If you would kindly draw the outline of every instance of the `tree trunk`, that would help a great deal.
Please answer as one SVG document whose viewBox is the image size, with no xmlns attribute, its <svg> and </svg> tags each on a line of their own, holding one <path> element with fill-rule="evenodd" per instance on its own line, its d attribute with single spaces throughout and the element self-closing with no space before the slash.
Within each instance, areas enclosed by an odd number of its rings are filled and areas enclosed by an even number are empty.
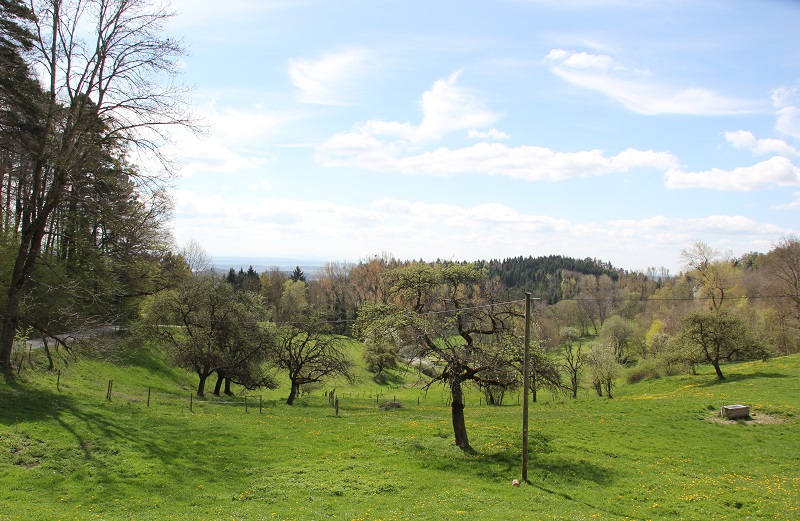
<svg viewBox="0 0 800 521">
<path fill-rule="evenodd" d="M 204 374 L 200 375 L 199 376 L 199 382 L 197 392 L 197 396 L 200 397 L 204 397 L 205 386 L 208 375 Z"/>
<path fill-rule="evenodd" d="M 224 393 L 228 396 L 232 396 L 233 394 L 232 390 L 231 389 L 231 380 L 229 377 L 225 377 L 224 380 Z"/>
<path fill-rule="evenodd" d="M 451 381 L 450 384 L 452 400 L 451 407 L 452 422 L 453 426 L 456 445 L 464 451 L 473 451 L 469 443 L 464 416 L 463 392 L 460 381 Z"/>
<path fill-rule="evenodd" d="M 725 377 L 721 371 L 720 366 L 719 360 L 712 360 L 712 364 L 715 370 L 718 379 L 721 380 L 725 380 Z"/>
<path fill-rule="evenodd" d="M 289 405 L 293 405 L 293 403 L 298 394 L 299 388 L 299 384 L 293 383 L 291 384 L 291 388 L 289 396 L 288 396 L 286 404 Z"/>
<path fill-rule="evenodd" d="M 213 393 L 215 396 L 219 396 L 222 388 L 222 384 L 224 379 L 223 373 L 219 372 L 217 372 L 217 379 L 215 385 L 215 387 Z"/>
</svg>

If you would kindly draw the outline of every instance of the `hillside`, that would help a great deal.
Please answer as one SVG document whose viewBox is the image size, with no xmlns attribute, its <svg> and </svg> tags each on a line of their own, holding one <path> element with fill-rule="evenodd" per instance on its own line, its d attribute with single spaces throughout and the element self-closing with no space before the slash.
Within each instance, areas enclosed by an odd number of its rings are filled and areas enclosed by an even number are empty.
<svg viewBox="0 0 800 521">
<path fill-rule="evenodd" d="M 18 381 L 0 383 L 0 520 L 61 519 L 213 520 L 248 519 L 608 519 L 797 519 L 800 514 L 800 425 L 800 355 L 725 367 L 730 379 L 719 383 L 709 371 L 619 387 L 614 400 L 601 399 L 584 390 L 578 400 L 548 397 L 531 407 L 530 483 L 517 488 L 509 484 L 520 473 L 520 408 L 514 395 L 503 407 L 485 406 L 476 390 L 468 394 L 466 414 L 474 455 L 454 448 L 445 391 L 435 387 L 426 393 L 413 386 L 415 373 L 398 374 L 394 387 L 380 387 L 364 378 L 352 388 L 336 382 L 301 398 L 293 408 L 282 404 L 287 389 L 249 394 L 245 411 L 244 396 L 190 401 L 194 377 L 164 365 L 157 353 L 133 346 L 115 353 L 115 364 L 85 357 L 62 368 L 61 375 L 27 370 Z M 753 406 L 753 421 L 719 422 L 715 412 L 725 403 L 745 403 Z M 329 405 L 325 393 L 335 386 L 340 400 L 339 416 Z M 403 402 L 401 409 L 383 410 L 376 405 L 387 398 Z M 107 398 L 109 380 L 114 380 L 110 402 Z"/>
</svg>

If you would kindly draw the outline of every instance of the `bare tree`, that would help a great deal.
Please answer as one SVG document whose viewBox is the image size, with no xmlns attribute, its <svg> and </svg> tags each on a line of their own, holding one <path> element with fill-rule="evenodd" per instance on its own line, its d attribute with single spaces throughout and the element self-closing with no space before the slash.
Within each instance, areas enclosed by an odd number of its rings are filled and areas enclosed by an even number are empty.
<svg viewBox="0 0 800 521">
<path fill-rule="evenodd" d="M 599 342 L 594 345 L 588 356 L 587 360 L 590 366 L 593 384 L 599 396 L 605 391 L 608 398 L 613 398 L 612 391 L 614 384 L 614 379 L 620 374 L 621 366 L 617 360 L 613 346 Z"/>
<path fill-rule="evenodd" d="M 212 271 L 214 267 L 213 261 L 200 243 L 193 239 L 180 249 L 179 253 L 185 260 L 193 274 L 203 274 Z"/>
<path fill-rule="evenodd" d="M 781 239 L 768 256 L 768 266 L 771 277 L 771 284 L 774 294 L 782 297 L 776 303 L 776 308 L 780 318 L 779 322 L 782 335 L 782 352 L 787 353 L 798 352 L 800 348 L 800 338 L 797 333 L 800 328 L 800 238 L 792 234 Z"/>
<path fill-rule="evenodd" d="M 185 53 L 181 42 L 161 34 L 172 13 L 165 6 L 148 0 L 32 0 L 31 6 L 35 19 L 32 61 L 45 93 L 37 110 L 40 115 L 35 139 L 26 144 L 24 162 L 26 170 L 19 181 L 18 243 L 2 313 L 0 333 L 0 368 L 10 369 L 12 344 L 20 319 L 20 303 L 34 271 L 53 213 L 63 201 L 78 177 L 93 174 L 82 168 L 100 146 L 114 153 L 121 162 L 132 152 L 153 153 L 167 169 L 170 165 L 159 149 L 168 139 L 167 128 L 172 125 L 192 126 L 185 88 L 173 82 L 179 71 L 178 58 Z M 163 180 L 163 176 L 145 174 L 138 170 L 135 177 L 139 190 Z"/>
<path fill-rule="evenodd" d="M 708 308 L 718 312 L 730 298 L 736 294 L 736 287 L 741 277 L 741 272 L 735 268 L 731 254 L 727 252 L 721 253 L 702 241 L 695 241 L 691 248 L 682 250 L 680 256 L 691 277 L 696 281 L 695 292 L 701 297 L 707 299 Z"/>
<path fill-rule="evenodd" d="M 580 342 L 578 333 L 576 329 L 572 327 L 566 327 L 561 330 L 560 335 L 564 349 L 564 359 L 563 366 L 566 371 L 570 381 L 569 385 L 572 398 L 577 398 L 580 371 L 586 360 L 586 356 L 582 351 L 582 342 Z M 577 341 L 577 347 L 574 345 Z"/>
</svg>

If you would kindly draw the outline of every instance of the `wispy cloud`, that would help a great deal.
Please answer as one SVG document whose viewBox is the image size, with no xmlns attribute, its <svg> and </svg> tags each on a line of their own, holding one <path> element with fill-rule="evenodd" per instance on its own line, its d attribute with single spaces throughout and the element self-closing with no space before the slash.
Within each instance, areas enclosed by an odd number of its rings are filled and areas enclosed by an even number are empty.
<svg viewBox="0 0 800 521">
<path fill-rule="evenodd" d="M 794 192 L 793 194 L 794 200 L 787 203 L 775 205 L 771 209 L 777 209 L 781 210 L 790 209 L 800 208 L 800 192 Z"/>
<path fill-rule="evenodd" d="M 503 140 L 511 138 L 506 132 L 500 131 L 495 128 L 492 128 L 487 131 L 483 132 L 476 129 L 470 129 L 468 132 L 468 136 L 470 139 L 491 140 Z"/>
<path fill-rule="evenodd" d="M 298 58 L 290 60 L 288 73 L 292 82 L 300 91 L 299 101 L 306 103 L 337 105 L 349 103 L 353 98 L 360 80 L 370 65 L 371 55 L 366 49 L 356 48 L 352 48 L 339 51 L 326 53 L 315 59 Z"/>
<path fill-rule="evenodd" d="M 175 157 L 181 166 L 179 174 L 186 177 L 199 173 L 234 173 L 262 168 L 273 160 L 273 156 L 264 145 L 283 131 L 300 117 L 296 114 L 271 109 L 260 102 L 232 105 L 229 101 L 232 96 L 229 92 L 197 106 L 198 115 L 207 127 L 207 135 L 197 136 L 177 128 L 173 133 L 173 144 L 166 148 L 166 152 Z"/>
<path fill-rule="evenodd" d="M 655 82 L 648 71 L 627 67 L 617 62 L 611 56 L 556 49 L 552 49 L 545 58 L 552 72 L 566 81 L 580 87 L 596 91 L 622 104 L 631 111 L 645 115 L 679 114 L 692 115 L 729 115 L 750 113 L 764 109 L 761 103 L 722 95 L 707 89 L 695 87 L 676 88 Z"/>
<path fill-rule="evenodd" d="M 724 191 L 751 191 L 760 190 L 776 186 L 800 186 L 800 169 L 785 157 L 777 156 L 751 166 L 735 168 L 731 170 L 727 170 L 715 168 L 707 171 L 689 172 L 678 170 L 669 171 L 666 175 L 666 187 L 674 189 L 703 188 Z"/>
<path fill-rule="evenodd" d="M 796 138 L 800 138 L 800 108 L 797 106 L 800 101 L 800 90 L 797 85 L 790 87 L 783 86 L 771 91 L 773 103 L 776 109 L 776 130 L 786 135 Z"/>
</svg>

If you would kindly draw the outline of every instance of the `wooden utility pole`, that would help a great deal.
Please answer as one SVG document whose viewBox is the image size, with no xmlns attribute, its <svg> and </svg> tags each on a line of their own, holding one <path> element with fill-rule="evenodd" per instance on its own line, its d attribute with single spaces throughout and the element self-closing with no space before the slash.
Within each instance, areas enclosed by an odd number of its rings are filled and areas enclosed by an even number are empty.
<svg viewBox="0 0 800 521">
<path fill-rule="evenodd" d="M 522 481 L 527 481 L 528 453 L 528 430 L 529 398 L 528 394 L 529 390 L 529 374 L 530 352 L 530 333 L 531 311 L 531 292 L 525 292 L 525 323 L 524 346 L 523 373 L 523 413 L 522 436 L 522 473 L 521 477 Z"/>
<path fill-rule="evenodd" d="M 523 370 L 523 415 L 522 438 L 522 473 L 521 477 L 522 481 L 528 481 L 527 471 L 528 463 L 528 427 L 529 405 L 530 369 L 530 334 L 532 318 L 531 313 L 531 292 L 525 292 L 525 324 L 524 347 Z M 539 298 L 534 299 L 539 301 Z"/>
</svg>

